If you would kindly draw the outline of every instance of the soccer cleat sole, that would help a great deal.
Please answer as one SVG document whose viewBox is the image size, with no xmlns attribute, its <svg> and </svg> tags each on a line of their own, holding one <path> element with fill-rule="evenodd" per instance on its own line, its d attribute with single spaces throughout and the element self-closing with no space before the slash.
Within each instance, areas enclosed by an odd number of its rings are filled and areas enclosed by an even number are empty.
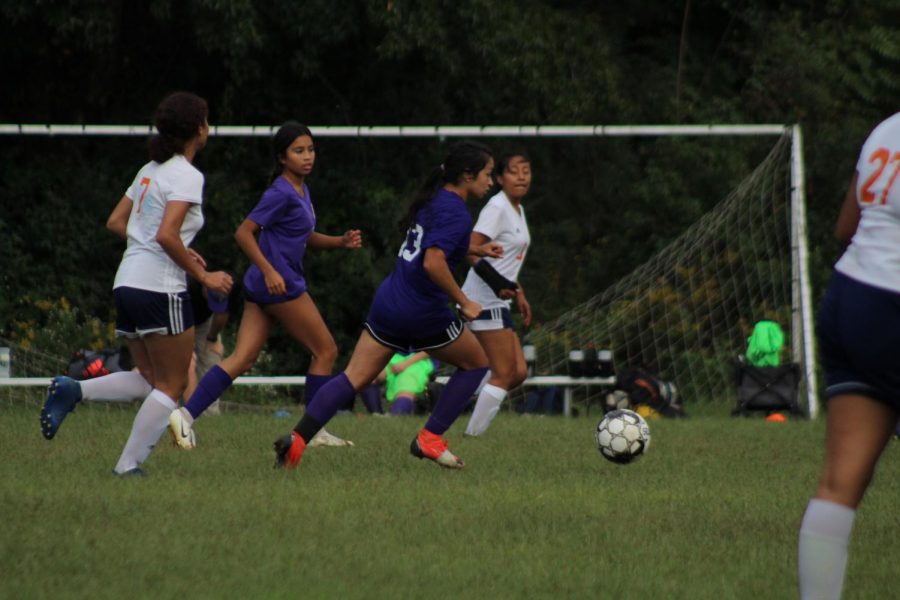
<svg viewBox="0 0 900 600">
<path fill-rule="evenodd" d="M 62 423 L 68 414 L 74 410 L 75 406 L 81 399 L 80 386 L 78 382 L 67 377 L 54 377 L 51 381 L 48 391 L 47 398 L 41 410 L 40 419 L 42 435 L 48 440 L 53 439 Z"/>
</svg>

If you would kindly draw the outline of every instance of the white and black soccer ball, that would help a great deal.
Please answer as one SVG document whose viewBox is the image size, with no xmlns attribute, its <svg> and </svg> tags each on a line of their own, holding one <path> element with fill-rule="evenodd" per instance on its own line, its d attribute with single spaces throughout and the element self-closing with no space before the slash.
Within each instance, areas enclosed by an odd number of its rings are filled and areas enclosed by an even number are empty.
<svg viewBox="0 0 900 600">
<path fill-rule="evenodd" d="M 596 432 L 596 441 L 598 449 L 605 459 L 618 464 L 628 464 L 643 455 L 649 447 L 651 437 L 648 424 L 640 415 L 633 411 L 626 409 L 619 409 L 608 412 L 599 423 Z"/>
</svg>

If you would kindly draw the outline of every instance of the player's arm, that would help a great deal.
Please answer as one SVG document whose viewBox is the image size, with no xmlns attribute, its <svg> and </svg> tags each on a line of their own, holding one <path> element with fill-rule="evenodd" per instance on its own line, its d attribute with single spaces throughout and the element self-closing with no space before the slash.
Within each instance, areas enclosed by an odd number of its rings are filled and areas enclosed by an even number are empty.
<svg viewBox="0 0 900 600">
<path fill-rule="evenodd" d="M 473 266 L 481 257 L 487 257 L 500 258 L 503 254 L 501 245 L 497 242 L 492 241 L 489 237 L 482 233 L 473 231 L 470 237 L 470 242 L 466 258 L 467 262 Z"/>
<path fill-rule="evenodd" d="M 232 279 L 230 275 L 224 272 L 207 272 L 203 267 L 192 255 L 184 245 L 180 235 L 180 231 L 187 213 L 193 203 L 182 201 L 173 200 L 167 202 L 163 215 L 161 223 L 156 235 L 156 240 L 171 259 L 189 275 L 206 287 L 227 295 L 232 285 Z"/>
<path fill-rule="evenodd" d="M 395 374 L 398 374 L 405 370 L 414 364 L 428 357 L 428 352 L 420 351 L 401 361 L 400 361 L 389 367 Z"/>
<path fill-rule="evenodd" d="M 215 341 L 218 339 L 218 335 L 223 331 L 229 320 L 229 313 L 225 312 L 226 313 L 213 313 L 211 318 L 210 325 L 207 335 L 207 341 Z"/>
<path fill-rule="evenodd" d="M 523 322 L 525 326 L 529 326 L 532 319 L 532 313 L 530 305 L 526 298 L 523 288 L 519 282 L 516 292 L 516 303 L 523 318 Z"/>
<path fill-rule="evenodd" d="M 123 195 L 109 216 L 106 225 L 107 229 L 122 239 L 127 239 L 127 226 L 133 206 L 133 201 L 127 195 Z"/>
<path fill-rule="evenodd" d="M 263 274 L 268 292 L 274 295 L 282 295 L 286 293 L 286 286 L 283 278 L 267 259 L 260 248 L 257 241 L 257 235 L 260 230 L 260 225 L 250 219 L 245 219 L 235 232 L 234 239 L 242 251 L 247 257 Z"/>
<path fill-rule="evenodd" d="M 843 203 L 835 228 L 834 233 L 835 237 L 845 245 L 849 243 L 855 233 L 859 223 L 861 212 L 857 200 L 856 190 L 858 177 L 858 171 L 853 177 Z"/>
<path fill-rule="evenodd" d="M 481 305 L 469 299 L 463 292 L 455 280 L 449 268 L 444 251 L 436 246 L 431 246 L 425 250 L 423 261 L 423 267 L 428 277 L 458 305 L 464 317 L 470 320 L 476 318 L 481 311 Z"/>
<path fill-rule="evenodd" d="M 206 352 L 213 352 L 220 355 L 224 355 L 224 347 L 219 339 L 219 335 L 223 330 L 229 319 L 229 313 L 213 313 L 210 321 L 210 325 L 206 337 L 205 348 Z"/>
<path fill-rule="evenodd" d="M 307 246 L 311 248 L 320 249 L 337 249 L 341 248 L 354 249 L 358 249 L 362 247 L 362 239 L 360 230 L 349 230 L 340 236 L 333 236 L 324 234 L 317 232 L 313 232 L 307 240 Z"/>
</svg>

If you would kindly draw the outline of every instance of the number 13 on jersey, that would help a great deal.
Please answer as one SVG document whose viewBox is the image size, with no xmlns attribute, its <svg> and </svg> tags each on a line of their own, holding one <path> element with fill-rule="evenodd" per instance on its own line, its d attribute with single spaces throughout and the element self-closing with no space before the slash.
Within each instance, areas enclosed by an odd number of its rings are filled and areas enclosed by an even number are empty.
<svg viewBox="0 0 900 600">
<path fill-rule="evenodd" d="M 421 250 L 422 239 L 424 234 L 424 229 L 420 224 L 416 224 L 408 229 L 406 239 L 401 246 L 398 256 L 410 262 L 414 260 Z"/>
</svg>

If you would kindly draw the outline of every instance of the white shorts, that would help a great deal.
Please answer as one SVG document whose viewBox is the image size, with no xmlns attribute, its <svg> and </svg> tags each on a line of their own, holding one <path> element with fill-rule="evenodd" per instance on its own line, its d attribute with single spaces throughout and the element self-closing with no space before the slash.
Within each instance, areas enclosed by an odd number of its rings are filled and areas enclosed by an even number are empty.
<svg viewBox="0 0 900 600">
<path fill-rule="evenodd" d="M 490 309 L 483 311 L 473 320 L 468 323 L 470 330 L 474 332 L 479 331 L 489 331 L 505 329 L 513 329 L 510 309 L 507 307 L 499 307 Z"/>
</svg>

